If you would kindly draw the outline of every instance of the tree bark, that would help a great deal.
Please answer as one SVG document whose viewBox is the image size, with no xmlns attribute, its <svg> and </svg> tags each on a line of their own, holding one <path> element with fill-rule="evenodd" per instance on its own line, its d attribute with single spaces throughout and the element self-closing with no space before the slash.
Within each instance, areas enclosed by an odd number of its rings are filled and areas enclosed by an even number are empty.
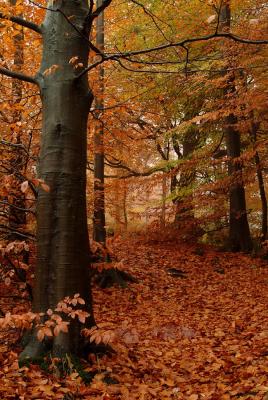
<svg viewBox="0 0 268 400">
<path fill-rule="evenodd" d="M 160 225 L 161 229 L 165 229 L 166 223 L 166 206 L 167 188 L 167 177 L 165 172 L 163 172 L 162 177 L 162 197 L 161 201 L 162 203 L 161 208 L 161 212 Z"/>
<path fill-rule="evenodd" d="M 256 172 L 259 188 L 260 197 L 261 201 L 262 209 L 262 222 L 261 226 L 262 238 L 263 241 L 267 239 L 267 216 L 268 210 L 266 194 L 265 190 L 265 186 L 263 177 L 263 173 L 260 158 L 259 153 L 255 148 L 255 154 L 254 159 L 255 157 Z M 257 134 L 258 126 L 259 124 L 254 122 L 254 116 L 252 115 L 253 120 L 252 125 L 251 135 L 254 148 L 256 146 L 257 138 Z"/>
<path fill-rule="evenodd" d="M 225 124 L 225 133 L 227 152 L 229 158 L 228 167 L 228 174 L 232 180 L 229 191 L 229 239 L 230 249 L 233 251 L 242 251 L 247 252 L 251 250 L 252 244 L 247 216 L 245 192 L 243 181 L 241 162 L 236 160 L 240 155 L 241 151 L 240 134 L 235 128 L 236 118 L 233 114 L 226 118 Z"/>
<path fill-rule="evenodd" d="M 9 208 L 9 223 L 10 233 L 8 236 L 9 240 L 20 240 L 21 238 L 16 232 L 21 230 L 21 227 L 26 224 L 25 197 L 20 188 L 21 181 L 17 178 L 17 184 L 14 190 L 13 202 Z M 18 129 L 17 123 L 21 121 L 21 110 L 15 108 L 21 101 L 23 89 L 23 83 L 18 80 L 12 80 L 12 106 L 14 106 L 14 110 L 12 113 L 12 122 L 16 129 Z M 23 42 L 24 38 L 23 29 L 20 25 L 17 29 L 20 30 L 13 38 L 15 48 L 14 57 L 14 67 L 17 72 L 21 72 L 24 61 Z M 19 146 L 14 149 L 13 156 L 10 162 L 12 172 L 15 176 L 23 174 L 23 168 L 25 165 L 25 153 L 22 147 Z M 21 132 L 14 131 L 13 134 L 17 145 L 21 143 Z M 17 0 L 10 0 L 10 4 L 15 7 Z"/>
<path fill-rule="evenodd" d="M 105 203 L 104 180 L 104 146 L 103 142 L 104 128 L 103 123 L 101 120 L 104 107 L 104 68 L 102 64 L 99 68 L 99 91 L 96 97 L 95 102 L 97 124 L 94 135 L 94 206 L 93 229 L 93 239 L 97 242 L 105 244 L 106 239 L 105 216 Z M 96 30 L 97 28 L 96 41 L 97 48 L 104 51 L 104 14 L 102 11 L 97 19 Z M 101 6 L 104 0 L 97 0 L 97 7 Z"/>
<path fill-rule="evenodd" d="M 193 203 L 193 199 L 192 192 L 190 188 L 194 182 L 196 174 L 195 170 L 191 170 L 187 171 L 182 171 L 180 175 L 178 180 L 176 176 L 173 177 L 171 184 L 171 191 L 178 189 L 189 189 L 190 193 L 183 198 L 179 196 L 173 200 L 176 206 L 175 220 L 175 224 L 178 224 L 182 221 L 186 222 L 190 227 L 189 223 L 194 221 Z M 191 157 L 198 143 L 199 139 L 199 131 L 197 126 L 191 125 L 188 129 L 183 138 L 181 144 L 182 151 L 180 151 L 180 147 L 175 139 L 173 139 L 173 145 L 174 149 L 177 154 L 179 159 L 182 157 L 186 159 Z M 193 109 L 186 110 L 184 120 L 189 121 L 197 115 L 200 111 L 202 102 L 199 100 Z M 187 105 L 187 107 L 191 107 L 193 105 Z"/>
<path fill-rule="evenodd" d="M 237 128 L 237 117 L 232 113 L 226 117 L 223 129 L 226 141 L 227 155 L 229 159 L 228 164 L 228 174 L 232 180 L 229 192 L 229 246 L 232 251 L 238 251 L 249 252 L 252 248 L 252 242 L 249 227 L 247 215 L 245 192 L 242 173 L 242 163 L 236 160 L 241 154 L 241 148 L 240 133 Z M 220 24 L 222 29 L 228 32 L 230 31 L 231 15 L 230 0 L 226 0 L 221 6 L 220 15 Z M 235 77 L 233 72 L 229 78 L 225 72 L 227 82 L 224 91 L 226 95 L 234 94 L 236 90 L 235 85 Z"/>
<path fill-rule="evenodd" d="M 86 75 L 76 79 L 81 70 L 80 66 L 76 69 L 70 60 L 77 56 L 77 62 L 86 66 L 88 61 L 89 47 L 85 39 L 89 35 L 88 16 L 89 9 L 87 0 L 60 0 L 49 3 L 49 7 L 56 11 L 47 11 L 42 27 L 43 39 L 43 54 L 41 67 L 37 77 L 43 105 L 43 118 L 39 169 L 39 178 L 43 179 L 50 188 L 49 192 L 39 189 L 37 207 L 37 261 L 34 292 L 33 311 L 44 312 L 49 308 L 53 309 L 64 297 L 79 293 L 86 303 L 85 310 L 92 314 L 88 323 L 93 323 L 90 283 L 90 267 L 86 201 L 87 122 L 89 110 L 93 99 Z M 61 356 L 67 353 L 78 353 L 81 346 L 80 327 L 78 323 L 71 321 L 69 331 L 53 338 L 52 348 L 54 355 Z M 33 337 L 22 353 L 21 359 L 37 357 L 43 346 Z"/>
</svg>

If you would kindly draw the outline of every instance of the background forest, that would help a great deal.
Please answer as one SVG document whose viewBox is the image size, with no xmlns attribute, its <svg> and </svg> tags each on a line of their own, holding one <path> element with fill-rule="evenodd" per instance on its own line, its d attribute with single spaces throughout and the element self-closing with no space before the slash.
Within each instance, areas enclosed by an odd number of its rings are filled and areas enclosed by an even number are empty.
<svg viewBox="0 0 268 400">
<path fill-rule="evenodd" d="M 268 5 L 260 0 L 138 0 L 38 0 L 0 0 L 0 171 L 1 177 L 0 200 L 0 362 L 4 365 L 0 376 L 3 399 L 190 399 L 268 399 L 268 387 L 267 262 L 267 130 L 268 120 L 267 107 Z"/>
</svg>

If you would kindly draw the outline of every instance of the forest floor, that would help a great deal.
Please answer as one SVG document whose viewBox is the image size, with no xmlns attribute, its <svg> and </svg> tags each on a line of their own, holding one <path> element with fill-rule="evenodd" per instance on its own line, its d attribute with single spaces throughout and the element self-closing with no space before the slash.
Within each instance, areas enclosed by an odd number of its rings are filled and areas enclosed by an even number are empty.
<svg viewBox="0 0 268 400">
<path fill-rule="evenodd" d="M 0 332 L 0 399 L 29 400 L 45 399 L 154 400 L 184 399 L 189 400 L 209 399 L 214 400 L 243 399 L 268 400 L 268 262 L 245 255 L 218 252 L 210 248 L 184 243 L 152 241 L 136 238 L 116 243 L 114 250 L 124 269 L 138 279 L 138 283 L 132 283 L 125 289 L 116 287 L 105 289 L 94 288 L 95 316 L 104 332 L 108 330 L 113 338 L 112 346 L 117 353 L 97 359 L 92 357 L 83 364 L 88 372 L 92 371 L 96 374 L 90 385 L 84 384 L 75 370 L 63 379 L 44 371 L 37 365 L 19 368 L 17 356 L 19 349 L 17 342 L 18 332 Z M 8 305 L 11 312 L 16 303 Z"/>
</svg>

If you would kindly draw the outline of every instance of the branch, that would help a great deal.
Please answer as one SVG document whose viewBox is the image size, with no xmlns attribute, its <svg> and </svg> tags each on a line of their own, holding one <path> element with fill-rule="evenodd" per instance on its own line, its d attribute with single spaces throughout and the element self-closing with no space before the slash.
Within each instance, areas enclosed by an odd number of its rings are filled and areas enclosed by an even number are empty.
<svg viewBox="0 0 268 400">
<path fill-rule="evenodd" d="M 164 69 L 162 70 L 158 70 L 140 69 L 136 69 L 128 67 L 120 60 L 119 59 L 115 59 L 122 68 L 128 71 L 138 73 L 143 73 L 160 74 L 178 74 L 179 71 L 178 70 L 176 71 L 172 70 L 172 71 Z M 139 63 L 139 61 L 136 62 Z"/>
<path fill-rule="evenodd" d="M 33 77 L 28 76 L 18 72 L 12 71 L 8 69 L 1 67 L 0 68 L 0 74 L 16 79 L 27 82 L 32 83 L 38 85 L 38 84 L 35 78 Z"/>
<path fill-rule="evenodd" d="M 91 22 L 96 18 L 111 4 L 112 0 L 103 0 L 103 1 L 102 5 L 97 8 L 93 13 L 89 15 L 89 19 Z"/>
<path fill-rule="evenodd" d="M 215 148 L 212 152 L 212 157 L 215 158 L 219 158 L 219 155 L 218 157 L 220 147 L 224 138 L 224 132 L 221 137 L 219 142 Z M 225 152 L 226 154 L 223 154 L 225 155 L 228 153 L 226 153 L 226 149 Z"/>
<path fill-rule="evenodd" d="M 132 2 L 142 8 L 145 14 L 149 16 L 153 22 L 156 28 L 160 33 L 165 40 L 170 43 L 170 41 L 159 25 L 157 21 L 158 20 L 166 25 L 170 28 L 171 28 L 169 24 L 168 24 L 164 21 L 160 19 L 159 18 L 159 17 L 154 14 L 149 10 L 142 4 L 139 1 L 135 0 L 131 0 Z M 178 52 L 177 51 L 176 47 L 174 50 L 177 56 L 180 57 Z"/>
<path fill-rule="evenodd" d="M 28 208 L 25 208 L 17 206 L 13 204 L 9 203 L 5 201 L 0 201 L 0 204 L 4 205 L 2 206 L 7 206 L 11 208 L 13 208 L 17 210 L 22 211 L 33 214 L 34 215 L 36 215 L 36 212 Z"/>
<path fill-rule="evenodd" d="M 42 34 L 42 32 L 41 27 L 34 23 L 24 19 L 24 18 L 17 16 L 6 16 L 1 13 L 0 14 L 0 18 L 3 19 L 9 20 L 24 27 L 28 28 L 40 34 Z"/>
<path fill-rule="evenodd" d="M 91 49 L 92 50 L 97 54 L 101 56 L 103 55 L 101 51 L 89 40 L 87 36 L 86 36 L 71 22 L 70 18 L 68 18 L 62 10 L 58 9 L 53 11 L 58 11 L 72 27 L 81 37 L 83 37 L 88 44 Z"/>
<path fill-rule="evenodd" d="M 231 33 L 218 33 L 216 32 L 212 34 L 199 37 L 185 39 L 179 42 L 172 43 L 168 43 L 158 46 L 147 49 L 142 50 L 132 51 L 122 53 L 118 53 L 112 54 L 106 58 L 114 59 L 117 58 L 123 58 L 135 55 L 147 54 L 153 52 L 163 50 L 174 47 L 180 47 L 185 48 L 185 45 L 191 43 L 202 41 L 208 41 L 212 39 L 219 38 L 225 38 L 230 39 L 234 41 L 246 44 L 250 44 L 259 45 L 268 44 L 268 40 L 254 40 L 242 38 Z"/>
<path fill-rule="evenodd" d="M 64 18 L 81 37 L 83 37 L 88 44 L 91 49 L 97 54 L 101 55 L 102 57 L 102 52 L 96 47 L 93 44 L 88 38 L 88 37 L 84 35 L 82 31 L 81 31 L 74 25 L 70 19 L 62 10 L 57 8 L 55 9 L 48 7 L 43 6 L 34 2 L 35 1 L 29 0 L 28 0 L 30 3 L 39 8 L 56 13 L 60 13 Z M 93 2 L 94 1 L 90 0 L 90 6 L 89 17 L 93 14 L 90 14 L 93 6 Z"/>
<path fill-rule="evenodd" d="M 23 238 L 24 238 L 35 241 L 36 240 L 36 236 L 28 232 L 22 232 L 11 228 L 3 224 L 0 224 L 0 234 L 3 233 L 14 233 L 19 236 Z"/>
<path fill-rule="evenodd" d="M 128 172 L 128 174 L 120 176 L 116 175 L 105 175 L 105 178 L 109 178 L 126 179 L 132 177 L 146 177 L 158 172 L 164 171 L 166 169 L 162 167 L 155 167 L 151 168 L 146 171 L 142 172 L 134 170 L 121 162 L 121 161 L 116 159 L 115 157 L 111 156 L 115 160 L 114 162 L 107 159 L 107 156 L 105 157 L 107 161 L 105 164 L 114 169 L 122 169 Z M 94 168 L 89 165 L 92 163 L 88 162 L 87 165 L 87 169 L 93 172 Z"/>
<path fill-rule="evenodd" d="M 155 173 L 162 172 L 163 172 L 163 168 L 154 168 L 147 170 L 149 171 L 141 172 L 135 171 L 128 168 L 124 168 L 130 171 L 129 174 L 120 176 L 119 177 L 117 176 L 118 179 L 126 179 L 132 177 L 146 177 L 150 176 Z"/>
<path fill-rule="evenodd" d="M 26 152 L 28 154 L 29 154 L 27 150 L 23 144 L 21 143 L 16 143 L 8 142 L 4 140 L 0 140 L 0 145 L 3 145 L 16 148 L 19 148 Z"/>
<path fill-rule="evenodd" d="M 157 148 L 157 150 L 161 156 L 164 160 L 168 161 L 168 159 L 160 144 L 158 142 L 156 146 Z"/>
<path fill-rule="evenodd" d="M 158 46 L 142 50 L 115 53 L 111 54 L 103 54 L 102 59 L 92 64 L 87 67 L 78 75 L 76 79 L 79 79 L 88 72 L 104 62 L 111 61 L 117 61 L 124 68 L 131 71 L 136 72 L 141 72 L 137 70 L 132 70 L 121 63 L 119 59 L 125 59 L 130 62 L 127 58 L 133 56 L 147 54 L 176 47 L 180 47 L 187 51 L 187 56 L 189 50 L 185 48 L 187 44 L 192 43 L 204 41 L 209 41 L 209 40 L 222 38 L 229 39 L 243 44 L 258 45 L 268 45 L 268 39 L 260 40 L 254 40 L 242 38 L 231 33 L 220 33 L 216 32 L 209 35 L 185 39 L 179 42 L 172 43 L 168 43 Z M 144 72 L 153 72 L 158 73 L 161 71 L 141 71 Z M 175 71 L 167 71 L 170 73 L 175 73 Z M 165 73 L 165 70 L 160 72 Z M 137 59 L 135 62 L 138 63 Z"/>
</svg>

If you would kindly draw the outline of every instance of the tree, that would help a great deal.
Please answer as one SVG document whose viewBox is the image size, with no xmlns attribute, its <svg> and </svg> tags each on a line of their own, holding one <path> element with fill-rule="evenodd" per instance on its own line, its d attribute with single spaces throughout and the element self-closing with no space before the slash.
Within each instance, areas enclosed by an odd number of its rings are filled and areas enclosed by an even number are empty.
<svg viewBox="0 0 268 400">
<path fill-rule="evenodd" d="M 179 225 L 181 220 L 185 220 L 185 222 L 188 226 L 188 230 L 194 231 L 194 225 L 193 192 L 192 186 L 195 180 L 196 171 L 192 168 L 189 168 L 185 171 L 181 171 L 179 181 L 175 175 L 172 181 L 172 190 L 175 196 L 173 201 L 176 205 L 175 223 Z M 185 160 L 193 158 L 193 154 L 200 140 L 200 136 L 197 123 L 191 123 L 186 129 L 181 139 L 178 135 L 173 135 L 173 147 L 179 159 L 184 158 Z M 194 117 L 198 116 L 201 110 L 203 101 L 196 94 L 196 99 L 189 104 L 185 103 L 185 108 L 183 122 L 191 121 Z M 183 196 L 180 195 L 176 196 L 176 190 L 184 192 Z"/>
<path fill-rule="evenodd" d="M 237 116 L 231 111 L 225 120 L 225 125 L 223 129 L 225 135 L 226 141 L 227 156 L 229 157 L 228 168 L 228 173 L 232 180 L 230 185 L 229 194 L 229 238 L 230 248 L 235 251 L 250 251 L 252 247 L 252 244 L 247 215 L 245 192 L 242 173 L 242 166 L 240 158 L 241 154 L 241 139 L 239 130 L 237 128 Z M 219 19 L 223 29 L 230 30 L 231 16 L 230 1 L 228 0 L 221 4 Z M 236 90 L 235 85 L 235 74 L 233 71 L 230 73 L 225 73 L 226 79 L 225 95 L 228 97 L 235 95 Z"/>
<path fill-rule="evenodd" d="M 13 191 L 12 200 L 8 202 L 8 209 L 6 209 L 7 205 L 5 201 L 1 204 L 2 213 L 6 215 L 6 225 L 1 228 L 10 240 L 20 239 L 20 228 L 26 223 L 25 202 L 24 194 L 20 190 L 21 177 L 26 161 L 26 154 L 22 143 L 19 125 L 21 124 L 21 113 L 20 104 L 22 97 L 22 81 L 12 80 L 12 98 L 10 104 L 12 118 L 11 129 L 11 133 L 13 137 L 13 143 L 5 143 L 4 141 L 0 144 L 13 147 L 13 151 L 8 164 L 9 172 L 13 177 Z M 13 59 L 14 67 L 17 71 L 21 71 L 23 67 L 23 30 L 21 26 L 16 31 L 13 37 L 14 50 Z M 16 0 L 10 0 L 11 7 L 12 6 L 16 5 Z"/>
<path fill-rule="evenodd" d="M 93 99 L 93 95 L 88 83 L 87 74 L 101 64 L 113 61 L 122 67 L 129 69 L 129 64 L 147 64 L 158 67 L 159 62 L 165 66 L 169 61 L 167 56 L 170 49 L 179 48 L 185 53 L 187 45 L 191 43 L 207 42 L 216 38 L 225 38 L 244 43 L 267 44 L 267 40 L 252 41 L 248 39 L 242 39 L 231 33 L 214 32 L 172 42 L 166 39 L 164 44 L 147 47 L 131 51 L 116 51 L 106 54 L 89 40 L 94 21 L 113 0 L 105 0 L 96 8 L 94 0 L 49 0 L 47 7 L 39 6 L 46 11 L 45 19 L 40 26 L 19 16 L 15 16 L 3 7 L 0 16 L 31 30 L 42 36 L 43 41 L 42 60 L 40 68 L 35 77 L 0 66 L 0 73 L 12 78 L 21 80 L 35 85 L 39 88 L 43 107 L 43 117 L 38 178 L 40 183 L 38 191 L 37 210 L 37 260 L 33 307 L 33 311 L 46 313 L 47 309 L 54 309 L 58 302 L 67 296 L 72 296 L 78 293 L 85 301 L 85 311 L 89 312 L 88 325 L 94 323 L 90 288 L 89 251 L 86 204 L 87 124 L 88 116 Z M 81 349 L 80 324 L 72 319 L 68 333 L 62 332 L 51 340 L 53 354 L 59 356 L 72 352 L 78 353 Z M 37 341 L 35 330 L 30 341 L 21 355 L 22 359 L 37 357 L 44 349 L 44 344 Z M 99 58 L 88 66 L 89 53 L 90 49 Z M 159 55 L 160 61 L 155 59 L 155 54 Z"/>
<path fill-rule="evenodd" d="M 264 182 L 263 173 L 260 157 L 258 150 L 255 147 L 255 156 L 256 172 L 258 183 L 261 202 L 262 208 L 262 215 L 261 228 L 262 240 L 265 241 L 267 237 L 267 211 L 268 213 L 267 199 L 266 195 Z M 257 139 L 257 134 L 259 123 L 254 122 L 254 115 L 252 118 L 251 137 L 252 135 L 251 139 L 253 143 L 253 146 L 256 147 Z"/>
<path fill-rule="evenodd" d="M 100 65 L 99 70 L 99 86 L 97 95 L 95 97 L 95 111 L 96 123 L 94 135 L 94 205 L 93 228 L 93 237 L 95 241 L 105 244 L 106 237 L 105 218 L 105 206 L 104 183 L 104 146 L 103 142 L 104 128 L 104 124 L 102 120 L 102 114 L 104 107 L 104 69 L 103 65 Z M 96 45 L 103 53 L 104 49 L 104 14 L 102 11 L 97 19 L 96 28 Z M 103 1 L 101 0 L 97 0 L 97 7 L 102 7 Z"/>
<path fill-rule="evenodd" d="M 88 38 L 93 21 L 110 2 L 108 0 L 100 7 L 93 12 L 93 1 L 89 6 L 87 1 L 76 2 L 71 0 L 64 2 L 49 2 L 43 24 L 38 26 L 19 17 L 10 17 L 11 20 L 42 35 L 43 39 L 43 53 L 41 67 L 35 78 L 3 68 L 0 69 L 1 73 L 39 86 L 43 107 L 43 120 L 39 168 L 39 176 L 49 187 L 49 191 L 39 190 L 37 206 L 37 254 L 36 279 L 34 293 L 33 311 L 46 312 L 49 308 L 54 309 L 58 302 L 65 297 L 79 293 L 86 302 L 85 308 L 90 314 L 91 324 L 93 320 L 91 304 L 89 265 L 89 245 L 87 225 L 86 202 L 86 149 L 87 121 L 89 111 L 93 98 L 84 69 L 88 62 L 90 43 Z M 78 323 L 72 322 L 68 334 L 60 333 L 53 341 L 53 353 L 57 355 L 79 351 L 80 343 L 80 332 Z M 34 332 L 31 339 L 20 357 L 37 357 L 43 349 L 43 344 L 37 341 Z"/>
</svg>

